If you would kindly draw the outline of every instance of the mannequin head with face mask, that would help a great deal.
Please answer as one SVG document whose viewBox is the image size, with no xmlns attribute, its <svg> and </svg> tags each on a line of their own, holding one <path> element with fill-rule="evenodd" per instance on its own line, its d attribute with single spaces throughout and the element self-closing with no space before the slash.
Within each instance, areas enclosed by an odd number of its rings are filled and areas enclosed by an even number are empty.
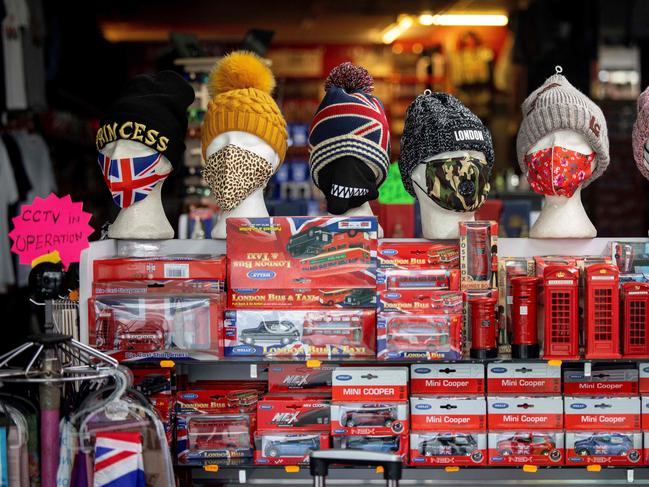
<svg viewBox="0 0 649 487">
<path fill-rule="evenodd" d="M 325 195 L 328 213 L 335 215 L 356 216 L 373 216 L 369 203 L 378 197 L 378 189 L 387 176 L 390 160 L 390 137 L 388 123 L 382 103 L 371 94 L 373 89 L 373 79 L 366 69 L 347 62 L 333 68 L 325 83 L 325 96 L 312 121 L 309 136 L 310 168 L 313 182 Z M 379 227 L 379 237 L 383 233 Z"/>
<path fill-rule="evenodd" d="M 519 163 L 533 190 L 545 196 L 545 201 L 540 215 L 530 231 L 530 236 L 534 238 L 591 238 L 596 236 L 596 231 L 581 203 L 581 190 L 602 174 L 609 164 L 609 145 L 606 123 L 602 111 L 587 97 L 572 86 L 557 67 L 557 74 L 549 78 L 525 100 L 522 106 L 523 118 L 517 139 L 517 151 Z"/>
<path fill-rule="evenodd" d="M 489 193 L 491 169 L 494 162 L 494 155 L 490 133 L 478 117 L 462 104 L 458 99 L 447 93 L 433 93 L 428 91 L 414 100 L 407 111 L 399 161 L 400 172 L 405 189 L 419 200 L 423 237 L 431 239 L 459 238 L 459 221 L 473 221 L 476 210 L 482 206 Z"/>
<path fill-rule="evenodd" d="M 120 96 L 113 104 L 102 119 L 96 137 L 99 166 L 106 184 L 112 195 L 114 203 L 122 209 L 108 231 L 109 238 L 128 239 L 162 239 L 173 238 L 174 232 L 164 212 L 161 199 L 162 184 L 171 172 L 174 165 L 182 165 L 182 159 L 185 148 L 184 141 L 187 128 L 186 110 L 194 100 L 194 92 L 190 85 L 179 75 L 171 71 L 164 71 L 154 75 L 140 75 L 131 80 Z"/>
<path fill-rule="evenodd" d="M 203 177 L 211 188 L 214 197 L 222 212 L 212 232 L 212 238 L 225 239 L 225 220 L 229 217 L 269 217 L 264 201 L 263 191 L 268 181 L 283 161 L 287 148 L 287 136 L 286 123 L 277 105 L 270 95 L 276 83 L 271 71 L 257 55 L 239 50 L 228 55 L 217 63 L 210 77 L 209 85 L 211 97 L 202 127 L 202 149 L 205 162 Z"/>
</svg>

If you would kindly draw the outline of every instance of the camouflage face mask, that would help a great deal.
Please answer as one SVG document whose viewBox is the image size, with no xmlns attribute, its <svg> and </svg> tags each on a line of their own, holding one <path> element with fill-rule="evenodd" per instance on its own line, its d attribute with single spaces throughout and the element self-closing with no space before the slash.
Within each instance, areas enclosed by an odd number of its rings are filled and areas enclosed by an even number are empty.
<svg viewBox="0 0 649 487">
<path fill-rule="evenodd" d="M 489 179 L 490 175 L 490 168 L 485 160 L 468 156 L 454 158 L 430 160 L 426 162 L 426 191 L 413 181 L 423 191 L 438 205 L 443 208 L 452 211 L 463 212 L 474 211 L 480 207 L 485 201 L 490 189 Z"/>
</svg>

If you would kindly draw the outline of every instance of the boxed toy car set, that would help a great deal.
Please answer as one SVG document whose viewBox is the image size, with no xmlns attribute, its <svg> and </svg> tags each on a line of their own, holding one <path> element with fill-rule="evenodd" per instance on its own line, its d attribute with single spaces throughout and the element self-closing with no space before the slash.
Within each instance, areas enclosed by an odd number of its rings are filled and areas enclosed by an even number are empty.
<svg viewBox="0 0 649 487">
<path fill-rule="evenodd" d="M 609 466 L 637 465 L 642 459 L 641 402 L 639 397 L 593 397 L 565 396 L 566 465 L 580 465 L 597 464 Z"/>
<path fill-rule="evenodd" d="M 498 223 L 494 221 L 459 222 L 460 249 L 461 288 L 464 290 L 469 289 L 481 289 L 497 287 L 496 277 L 498 268 L 497 248 L 498 230 Z"/>
<path fill-rule="evenodd" d="M 268 373 L 268 384 L 269 392 L 274 393 L 325 393 L 331 395 L 332 377 L 332 372 L 338 366 L 333 364 L 322 364 L 318 367 L 309 367 L 304 364 L 294 363 L 296 364 L 273 364 L 269 366 Z"/>
<path fill-rule="evenodd" d="M 411 395 L 415 396 L 422 395 L 465 396 L 474 395 L 485 395 L 485 368 L 483 364 L 477 363 L 454 363 L 452 364 L 412 364 L 410 371 L 410 381 Z"/>
<path fill-rule="evenodd" d="M 410 464 L 415 465 L 468 466 L 486 465 L 487 460 L 487 427 L 486 404 L 484 397 L 468 398 L 453 398 L 411 397 L 411 413 Z"/>
<path fill-rule="evenodd" d="M 561 394 L 561 367 L 538 362 L 518 362 L 514 363 L 499 363 L 487 365 L 487 391 L 489 395 L 540 395 L 553 396 Z"/>
<path fill-rule="evenodd" d="M 376 338 L 375 311 L 367 309 L 329 310 L 227 310 L 225 314 L 224 335 L 224 356 L 343 357 L 371 357 L 375 355 Z"/>
<path fill-rule="evenodd" d="M 228 307 L 232 309 L 307 309 L 356 308 L 376 308 L 377 299 L 375 289 L 371 288 L 354 288 L 308 289 L 297 288 L 295 289 L 229 289 L 228 294 Z"/>
<path fill-rule="evenodd" d="M 409 432 L 408 413 L 408 403 L 344 403 L 336 402 L 331 405 L 331 431 L 333 436 L 363 436 L 400 434 Z"/>
<path fill-rule="evenodd" d="M 543 466 L 562 465 L 564 461 L 563 400 L 561 396 L 529 397 L 488 396 L 487 402 L 489 430 L 488 439 L 489 450 L 487 462 L 491 465 L 538 465 Z"/>
<path fill-rule="evenodd" d="M 402 269 L 425 268 L 441 268 L 452 269 L 459 268 L 460 262 L 459 243 L 455 240 L 438 240 L 394 239 L 382 239 L 378 245 L 378 252 L 379 266 L 383 268 L 398 268 Z"/>
<path fill-rule="evenodd" d="M 255 440 L 254 463 L 258 465 L 308 465 L 311 452 L 323 449 L 330 448 L 330 438 L 328 433 L 299 433 L 295 432 L 278 430 L 274 431 L 266 430 L 268 431 L 258 431 L 255 435 Z"/>
<path fill-rule="evenodd" d="M 411 290 L 391 290 L 378 292 L 378 312 L 383 313 L 426 314 L 439 314 L 462 313 L 463 307 L 463 294 L 459 291 L 421 290 L 409 289 Z"/>
</svg>

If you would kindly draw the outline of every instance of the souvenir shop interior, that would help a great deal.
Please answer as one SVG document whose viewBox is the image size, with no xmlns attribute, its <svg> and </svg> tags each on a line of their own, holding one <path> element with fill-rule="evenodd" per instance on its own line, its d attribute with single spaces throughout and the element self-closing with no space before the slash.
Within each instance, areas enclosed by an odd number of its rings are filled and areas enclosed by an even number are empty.
<svg viewBox="0 0 649 487">
<path fill-rule="evenodd" d="M 120 0 L 88 2 L 0 1 L 0 327 L 0 487 L 166 487 L 260 485 L 535 485 L 641 485 L 649 482 L 649 6 L 644 0 L 366 0 L 350 3 L 331 0 L 220 2 L 204 0 Z"/>
</svg>

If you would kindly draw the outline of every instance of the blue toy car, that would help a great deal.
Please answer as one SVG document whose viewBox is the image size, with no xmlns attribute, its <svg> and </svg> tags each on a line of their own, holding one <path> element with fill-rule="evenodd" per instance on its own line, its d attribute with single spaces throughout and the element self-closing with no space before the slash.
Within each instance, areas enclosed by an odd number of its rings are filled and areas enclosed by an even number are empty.
<svg viewBox="0 0 649 487">
<path fill-rule="evenodd" d="M 639 455 L 634 449 L 633 442 L 629 436 L 617 433 L 597 433 L 581 440 L 575 441 L 574 446 L 575 453 L 582 456 L 591 455 L 603 455 L 626 456 L 629 452 L 629 459 L 636 461 L 630 457 Z"/>
<path fill-rule="evenodd" d="M 373 437 L 355 436 L 353 437 L 347 437 L 341 445 L 342 448 L 347 449 L 360 450 L 373 452 L 390 453 L 398 452 L 400 444 L 398 436 Z"/>
<path fill-rule="evenodd" d="M 282 440 L 271 441 L 265 446 L 264 455 L 267 457 L 302 457 L 307 455 L 312 451 L 320 449 L 319 438 L 315 437 L 296 437 Z"/>
</svg>

